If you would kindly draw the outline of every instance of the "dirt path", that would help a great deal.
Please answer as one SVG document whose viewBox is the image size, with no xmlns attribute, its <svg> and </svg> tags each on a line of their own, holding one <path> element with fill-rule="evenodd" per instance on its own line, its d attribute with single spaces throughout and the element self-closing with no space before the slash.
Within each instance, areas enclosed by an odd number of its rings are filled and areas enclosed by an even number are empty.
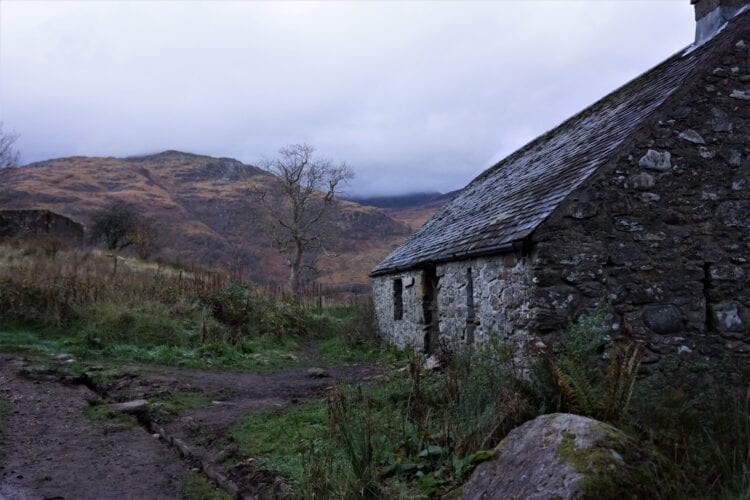
<svg viewBox="0 0 750 500">
<path fill-rule="evenodd" d="M 92 393 L 84 386 L 66 386 L 58 383 L 33 381 L 18 376 L 19 364 L 16 359 L 0 358 L 0 397 L 11 405 L 4 420 L 4 442 L 0 470 L 0 498 L 17 499 L 78 499 L 133 498 L 175 499 L 181 497 L 181 489 L 188 476 L 188 471 L 178 458 L 140 427 L 131 428 L 113 423 L 92 421 L 84 415 Z"/>
<path fill-rule="evenodd" d="M 184 484 L 190 477 L 191 460 L 206 460 L 220 466 L 233 448 L 226 432 L 254 412 L 269 409 L 280 409 L 299 400 L 321 395 L 335 383 L 351 383 L 370 380 L 381 372 L 375 365 L 365 364 L 328 368 L 322 373 L 310 373 L 306 368 L 259 374 L 239 372 L 201 371 L 158 366 L 126 365 L 116 375 L 94 385 L 91 378 L 83 377 L 76 382 L 89 384 L 109 403 L 143 399 L 153 402 L 178 394 L 198 395 L 205 403 L 198 407 L 182 411 L 165 419 L 162 414 L 146 415 L 146 424 L 156 422 L 172 436 L 188 444 L 194 455 L 188 460 L 181 459 L 163 440 L 156 439 L 141 426 L 129 426 L 113 421 L 94 421 L 85 414 L 96 394 L 84 385 L 62 384 L 65 374 L 55 370 L 47 377 L 22 376 L 30 363 L 19 358 L 0 354 L 0 399 L 11 404 L 3 425 L 4 444 L 0 450 L 0 498 L 21 499 L 182 498 Z M 283 479 L 273 472 L 249 468 L 245 465 L 228 471 L 228 475 L 247 495 L 267 498 Z"/>
</svg>

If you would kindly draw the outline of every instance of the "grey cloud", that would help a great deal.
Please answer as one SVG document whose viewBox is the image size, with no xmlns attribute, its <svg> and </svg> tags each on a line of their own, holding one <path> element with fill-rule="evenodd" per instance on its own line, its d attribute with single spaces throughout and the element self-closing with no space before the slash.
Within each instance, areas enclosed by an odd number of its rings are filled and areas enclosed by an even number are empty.
<svg viewBox="0 0 750 500">
<path fill-rule="evenodd" d="M 691 42 L 693 26 L 692 9 L 687 0 L 663 2 L 647 1 L 609 2 L 522 1 L 510 2 L 318 3 L 296 2 L 1 2 L 0 7 L 0 119 L 21 134 L 18 144 L 25 162 L 70 155 L 126 155 L 170 149 L 234 157 L 250 163 L 271 155 L 286 142 L 311 142 L 326 156 L 347 161 L 358 173 L 350 191 L 361 194 L 457 189 L 502 157 Z"/>
</svg>

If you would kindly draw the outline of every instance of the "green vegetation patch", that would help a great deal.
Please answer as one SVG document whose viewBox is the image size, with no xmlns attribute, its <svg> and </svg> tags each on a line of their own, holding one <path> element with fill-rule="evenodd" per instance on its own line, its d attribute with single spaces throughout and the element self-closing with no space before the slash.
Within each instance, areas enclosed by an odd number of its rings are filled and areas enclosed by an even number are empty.
<svg viewBox="0 0 750 500">
<path fill-rule="evenodd" d="M 153 402 L 152 407 L 161 417 L 173 417 L 185 411 L 193 410 L 202 407 L 210 405 L 212 400 L 208 395 L 196 392 L 173 392 L 167 397 Z"/>
<path fill-rule="evenodd" d="M 113 411 L 106 405 L 89 406 L 85 411 L 86 417 L 93 421 L 115 423 L 121 425 L 126 428 L 131 429 L 138 427 L 138 421 L 134 416 L 118 412 Z"/>
<path fill-rule="evenodd" d="M 186 500 L 232 500 L 233 497 L 217 487 L 203 476 L 196 473 L 192 473 L 182 488 L 182 494 Z"/>
<path fill-rule="evenodd" d="M 264 466 L 284 474 L 295 485 L 300 485 L 303 477 L 303 457 L 309 450 L 311 446 L 320 445 L 328 433 L 328 419 L 327 406 L 322 402 L 309 402 L 290 406 L 283 410 L 263 412 L 249 415 L 242 424 L 234 428 L 230 434 L 239 447 L 239 455 L 255 458 Z"/>
</svg>

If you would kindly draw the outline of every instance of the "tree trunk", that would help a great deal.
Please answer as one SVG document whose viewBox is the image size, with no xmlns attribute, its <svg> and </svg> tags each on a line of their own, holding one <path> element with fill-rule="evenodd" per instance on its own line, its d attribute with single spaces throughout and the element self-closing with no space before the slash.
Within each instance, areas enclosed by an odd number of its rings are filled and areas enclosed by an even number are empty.
<svg viewBox="0 0 750 500">
<path fill-rule="evenodd" d="M 304 247 L 300 242 L 296 242 L 294 250 L 294 253 L 290 262 L 290 269 L 289 284 L 291 291 L 295 297 L 299 297 L 301 286 L 301 278 L 300 273 L 304 248 Z"/>
</svg>

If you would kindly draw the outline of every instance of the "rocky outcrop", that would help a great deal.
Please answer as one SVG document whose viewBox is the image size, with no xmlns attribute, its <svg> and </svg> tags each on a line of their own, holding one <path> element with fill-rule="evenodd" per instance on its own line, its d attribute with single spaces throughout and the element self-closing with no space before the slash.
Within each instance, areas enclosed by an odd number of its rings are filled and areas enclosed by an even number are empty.
<svg viewBox="0 0 750 500">
<path fill-rule="evenodd" d="M 538 417 L 513 430 L 497 447 L 495 458 L 478 466 L 469 480 L 464 484 L 461 494 L 462 500 L 515 498 L 534 499 L 623 498 L 627 497 L 650 498 L 656 492 L 654 480 L 658 459 L 654 453 L 643 451 L 636 442 L 614 427 L 592 419 L 570 414 L 551 414 Z"/>
</svg>

